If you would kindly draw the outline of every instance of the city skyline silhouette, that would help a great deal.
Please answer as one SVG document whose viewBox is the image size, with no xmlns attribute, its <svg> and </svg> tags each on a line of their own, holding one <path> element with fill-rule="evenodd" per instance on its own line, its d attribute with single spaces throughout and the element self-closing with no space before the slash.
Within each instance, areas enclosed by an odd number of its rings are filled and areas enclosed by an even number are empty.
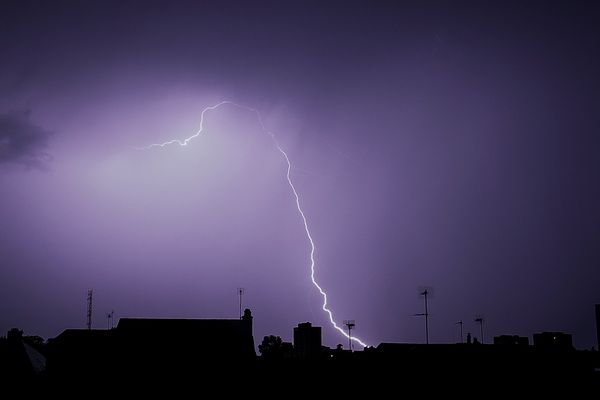
<svg viewBox="0 0 600 400">
<path fill-rule="evenodd" d="M 600 298 L 600 155 L 600 111 L 600 5 L 590 1 L 562 3 L 402 1 L 200 2 L 188 0 L 114 1 L 27 0 L 0 4 L 0 183 L 0 335 L 22 354 L 52 356 L 50 342 L 72 329 L 96 351 L 111 342 L 124 349 L 130 318 L 148 319 L 146 331 L 169 330 L 162 321 L 241 320 L 245 309 L 251 310 L 254 353 L 262 360 L 260 345 L 275 359 L 359 360 L 360 365 L 400 354 L 439 360 L 458 355 L 491 363 L 510 347 L 537 366 L 537 349 L 565 343 L 585 366 L 599 340 L 596 323 Z M 211 322 L 182 323 L 173 330 L 204 330 Z"/>
</svg>

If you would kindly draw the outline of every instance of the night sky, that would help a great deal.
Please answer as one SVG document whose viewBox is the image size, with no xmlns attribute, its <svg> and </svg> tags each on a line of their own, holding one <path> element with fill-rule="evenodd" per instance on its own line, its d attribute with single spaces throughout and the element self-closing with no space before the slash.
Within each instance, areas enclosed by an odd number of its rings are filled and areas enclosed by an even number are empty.
<svg viewBox="0 0 600 400">
<path fill-rule="evenodd" d="M 464 320 L 464 331 L 480 336 L 474 317 L 483 314 L 486 341 L 499 334 L 529 335 L 546 330 L 571 332 L 577 348 L 595 347 L 593 304 L 600 301 L 600 2 L 511 2 L 239 1 L 6 1 L 0 2 L 0 335 L 12 327 L 50 338 L 68 327 L 85 327 L 87 289 L 94 288 L 94 328 L 107 328 L 106 313 L 115 310 L 115 316 L 237 318 L 237 287 L 245 287 L 244 305 L 253 310 L 255 341 L 270 333 L 291 341 L 293 325 L 306 320 L 323 327 L 324 345 L 348 342 L 330 326 L 321 307 L 322 298 L 310 280 L 309 244 L 286 178 L 286 163 L 252 112 L 227 105 L 206 113 L 203 134 L 187 145 L 140 150 L 136 147 L 190 136 L 198 130 L 202 109 L 227 99 L 259 110 L 265 125 L 292 159 L 292 175 L 315 242 L 316 278 L 328 294 L 335 321 L 356 320 L 355 334 L 370 345 L 386 342 L 424 342 L 424 320 L 411 315 L 424 311 L 418 288 L 430 286 L 431 342 L 459 341 L 457 320 Z"/>
</svg>

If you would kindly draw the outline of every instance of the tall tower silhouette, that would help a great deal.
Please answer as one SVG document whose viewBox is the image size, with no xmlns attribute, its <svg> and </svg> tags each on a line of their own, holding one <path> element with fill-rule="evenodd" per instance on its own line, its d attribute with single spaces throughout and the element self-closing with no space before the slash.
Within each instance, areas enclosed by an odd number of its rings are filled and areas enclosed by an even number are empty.
<svg viewBox="0 0 600 400">
<path fill-rule="evenodd" d="M 344 320 L 343 322 L 345 326 L 346 325 L 348 332 L 349 350 L 351 351 L 353 350 L 352 345 L 352 340 L 351 331 L 355 326 L 355 320 Z"/>
</svg>

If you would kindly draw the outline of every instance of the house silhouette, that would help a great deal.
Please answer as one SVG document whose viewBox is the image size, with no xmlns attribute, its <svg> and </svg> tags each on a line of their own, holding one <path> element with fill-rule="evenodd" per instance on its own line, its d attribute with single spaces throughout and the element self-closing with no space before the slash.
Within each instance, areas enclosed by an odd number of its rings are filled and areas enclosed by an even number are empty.
<svg viewBox="0 0 600 400">
<path fill-rule="evenodd" d="M 104 373 L 110 371 L 117 373 L 142 373 L 146 372 L 163 373 L 183 372 L 201 365 L 210 365 L 253 360 L 256 356 L 252 331 L 252 316 L 250 310 L 246 309 L 241 319 L 170 319 L 148 318 L 121 318 L 116 328 L 109 330 L 68 329 L 48 342 L 48 355 L 47 366 L 49 374 L 60 376 L 78 374 L 83 371 Z"/>
</svg>

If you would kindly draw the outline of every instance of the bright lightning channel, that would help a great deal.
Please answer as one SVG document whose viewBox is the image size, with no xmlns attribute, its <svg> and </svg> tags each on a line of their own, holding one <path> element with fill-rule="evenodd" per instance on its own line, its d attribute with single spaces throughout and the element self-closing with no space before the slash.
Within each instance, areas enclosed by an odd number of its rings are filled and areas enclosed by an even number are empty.
<svg viewBox="0 0 600 400">
<path fill-rule="evenodd" d="M 178 139 L 171 140 L 160 143 L 155 143 L 136 149 L 141 149 L 145 150 L 157 147 L 163 148 L 167 146 L 177 144 L 181 146 L 187 146 L 189 142 L 203 133 L 204 129 L 204 120 L 206 113 L 225 105 L 230 105 L 245 110 L 249 111 L 255 114 L 263 132 L 271 137 L 276 148 L 283 156 L 287 164 L 286 177 L 289 186 L 293 194 L 298 212 L 302 219 L 306 235 L 310 244 L 310 274 L 312 283 L 316 287 L 323 298 L 322 309 L 327 313 L 330 322 L 333 327 L 345 337 L 354 341 L 364 347 L 368 347 L 366 343 L 354 336 L 350 337 L 334 320 L 332 312 L 328 307 L 328 301 L 327 294 L 317 282 L 315 278 L 315 244 L 309 228 L 308 222 L 300 202 L 300 197 L 292 180 L 291 175 L 292 164 L 288 155 L 279 144 L 276 139 L 274 134 L 267 129 L 263 122 L 262 116 L 259 111 L 253 108 L 230 101 L 222 101 L 214 105 L 204 108 L 200 117 L 200 127 L 196 133 L 182 140 Z"/>
</svg>

